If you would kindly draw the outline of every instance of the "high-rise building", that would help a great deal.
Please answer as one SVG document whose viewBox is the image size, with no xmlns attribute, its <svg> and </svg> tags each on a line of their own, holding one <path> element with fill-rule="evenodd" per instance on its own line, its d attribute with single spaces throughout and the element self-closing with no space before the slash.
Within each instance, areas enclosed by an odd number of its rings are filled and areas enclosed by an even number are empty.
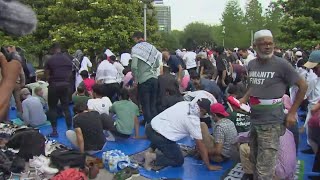
<svg viewBox="0 0 320 180">
<path fill-rule="evenodd" d="M 154 3 L 156 14 L 156 18 L 158 22 L 159 30 L 159 31 L 170 32 L 171 30 L 171 10 L 170 6 L 163 5 L 163 3 L 159 3 L 159 0 L 157 4 L 156 2 Z"/>
</svg>

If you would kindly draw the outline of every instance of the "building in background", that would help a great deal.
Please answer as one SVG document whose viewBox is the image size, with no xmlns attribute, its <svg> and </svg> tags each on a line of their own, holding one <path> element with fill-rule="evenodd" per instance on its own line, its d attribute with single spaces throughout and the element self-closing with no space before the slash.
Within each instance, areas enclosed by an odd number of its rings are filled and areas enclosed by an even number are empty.
<svg viewBox="0 0 320 180">
<path fill-rule="evenodd" d="M 159 30 L 159 31 L 168 32 L 168 33 L 171 32 L 171 10 L 170 6 L 167 6 L 163 4 L 163 0 L 155 0 L 154 3 L 154 5 L 156 13 L 156 18 L 158 22 Z"/>
</svg>

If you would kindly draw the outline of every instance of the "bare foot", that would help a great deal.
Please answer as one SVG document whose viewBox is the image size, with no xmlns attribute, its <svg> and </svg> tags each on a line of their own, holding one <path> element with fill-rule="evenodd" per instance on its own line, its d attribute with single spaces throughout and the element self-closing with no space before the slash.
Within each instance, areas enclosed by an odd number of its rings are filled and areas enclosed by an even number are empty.
<svg viewBox="0 0 320 180">
<path fill-rule="evenodd" d="M 151 164 L 155 159 L 156 161 L 156 154 L 154 153 L 146 152 L 145 155 L 145 159 L 144 168 L 149 171 L 152 169 Z"/>
</svg>

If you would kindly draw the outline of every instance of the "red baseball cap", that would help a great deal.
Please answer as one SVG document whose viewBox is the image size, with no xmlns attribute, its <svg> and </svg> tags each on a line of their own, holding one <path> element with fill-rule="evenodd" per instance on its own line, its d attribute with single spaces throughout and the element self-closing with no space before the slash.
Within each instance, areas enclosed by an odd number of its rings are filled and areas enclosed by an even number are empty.
<svg viewBox="0 0 320 180">
<path fill-rule="evenodd" d="M 223 117 L 228 117 L 229 115 L 230 114 L 226 112 L 224 106 L 222 104 L 218 103 L 214 104 L 212 104 L 210 108 L 212 114 L 219 114 L 225 116 Z"/>
</svg>

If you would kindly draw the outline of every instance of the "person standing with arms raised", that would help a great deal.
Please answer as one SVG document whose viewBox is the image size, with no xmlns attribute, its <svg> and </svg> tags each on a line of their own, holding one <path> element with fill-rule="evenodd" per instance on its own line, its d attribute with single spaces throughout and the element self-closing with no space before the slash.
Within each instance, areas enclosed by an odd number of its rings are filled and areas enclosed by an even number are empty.
<svg viewBox="0 0 320 180">
<path fill-rule="evenodd" d="M 245 96 L 240 101 L 243 103 L 249 102 L 251 106 L 251 116 L 250 145 L 251 159 L 254 165 L 254 179 L 261 180 L 268 180 L 273 177 L 275 171 L 277 154 L 279 149 L 280 141 L 280 137 L 284 134 L 285 130 L 284 123 L 289 127 L 295 125 L 296 121 L 295 115 L 299 106 L 303 100 L 307 89 L 307 85 L 303 79 L 298 74 L 292 66 L 284 59 L 274 56 L 274 44 L 272 32 L 268 30 L 260 30 L 254 34 L 254 46 L 257 52 L 257 58 L 249 62 L 248 67 L 248 78 L 249 88 Z M 286 91 L 287 86 L 297 85 L 299 88 L 295 101 L 286 118 L 284 112 L 284 106 L 282 100 L 282 98 Z"/>
</svg>

